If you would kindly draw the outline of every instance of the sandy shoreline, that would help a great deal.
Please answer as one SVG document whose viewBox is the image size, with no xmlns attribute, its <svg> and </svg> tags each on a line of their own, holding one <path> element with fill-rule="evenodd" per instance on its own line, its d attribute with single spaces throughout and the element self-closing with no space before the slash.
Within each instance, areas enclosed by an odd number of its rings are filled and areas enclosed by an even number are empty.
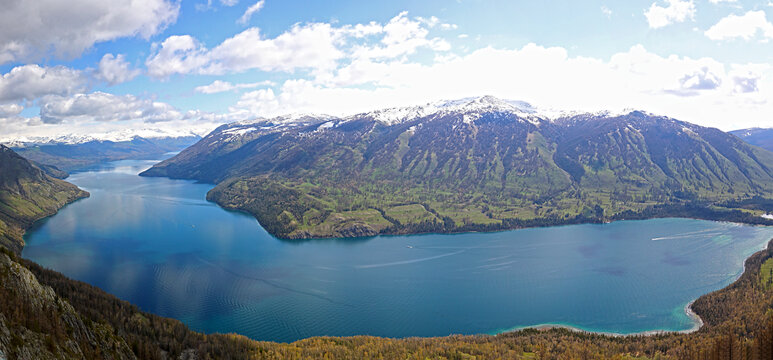
<svg viewBox="0 0 773 360">
<path fill-rule="evenodd" d="M 669 334 L 688 334 L 698 331 L 704 324 L 703 320 L 691 309 L 691 305 L 695 302 L 693 300 L 685 306 L 684 310 L 686 315 L 693 321 L 693 326 L 689 329 L 676 331 L 670 330 L 651 330 L 640 332 L 623 334 L 619 333 L 587 330 L 577 327 L 561 324 L 543 324 L 519 327 L 510 329 L 496 333 L 496 335 L 509 333 L 529 329 L 545 330 L 556 329 L 564 329 L 580 333 L 587 333 L 606 336 L 617 337 L 651 336 Z"/>
</svg>

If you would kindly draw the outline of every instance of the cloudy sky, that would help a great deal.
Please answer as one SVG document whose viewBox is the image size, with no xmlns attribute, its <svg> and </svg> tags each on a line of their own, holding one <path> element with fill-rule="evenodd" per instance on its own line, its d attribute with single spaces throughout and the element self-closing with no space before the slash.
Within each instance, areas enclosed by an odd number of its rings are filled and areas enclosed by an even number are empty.
<svg viewBox="0 0 773 360">
<path fill-rule="evenodd" d="M 141 129 L 204 132 L 223 122 L 288 113 L 309 112 L 344 115 L 381 107 L 417 104 L 435 100 L 484 95 L 527 101 L 537 106 L 570 110 L 587 110 L 636 108 L 726 130 L 757 126 L 773 128 L 773 2 L 766 0 L 609 0 L 517 1 L 501 0 L 415 1 L 169 0 L 0 0 L 0 141 L 67 134 L 100 134 Z"/>
</svg>

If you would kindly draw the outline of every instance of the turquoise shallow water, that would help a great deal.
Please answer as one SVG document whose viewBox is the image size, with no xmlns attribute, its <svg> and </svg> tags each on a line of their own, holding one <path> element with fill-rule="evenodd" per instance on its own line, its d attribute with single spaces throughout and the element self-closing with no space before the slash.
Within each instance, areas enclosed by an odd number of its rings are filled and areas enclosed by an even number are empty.
<svg viewBox="0 0 773 360">
<path fill-rule="evenodd" d="M 382 236 L 364 239 L 334 239 L 299 241 L 282 241 L 268 235 L 251 216 L 224 210 L 204 200 L 210 185 L 181 180 L 135 176 L 154 162 L 146 161 L 120 161 L 72 175 L 68 180 L 91 192 L 91 197 L 69 205 L 28 232 L 23 256 L 79 280 L 88 282 L 156 314 L 180 319 L 193 329 L 206 332 L 236 332 L 258 340 L 291 341 L 317 335 L 341 336 L 363 334 L 394 337 L 489 333 L 538 324 L 563 324 L 594 331 L 632 333 L 653 330 L 686 330 L 694 325 L 682 310 L 689 301 L 731 283 L 742 272 L 743 260 L 773 237 L 773 228 L 684 219 L 661 219 L 455 235 Z"/>
</svg>

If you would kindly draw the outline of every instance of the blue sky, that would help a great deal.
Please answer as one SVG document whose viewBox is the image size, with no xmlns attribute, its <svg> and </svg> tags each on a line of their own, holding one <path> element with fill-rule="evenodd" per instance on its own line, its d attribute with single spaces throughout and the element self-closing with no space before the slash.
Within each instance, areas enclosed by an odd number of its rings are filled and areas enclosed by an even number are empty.
<svg viewBox="0 0 773 360">
<path fill-rule="evenodd" d="M 137 132 L 202 133 L 223 122 L 295 112 L 317 112 L 344 115 L 381 107 L 417 104 L 440 99 L 491 94 L 495 96 L 528 101 L 542 108 L 585 110 L 636 108 L 726 130 L 752 126 L 773 127 L 773 68 L 773 6 L 769 1 L 719 0 L 570 1 L 380 1 L 198 0 L 177 2 L 172 0 L 106 1 L 96 5 L 88 0 L 12 2 L 0 19 L 0 141 L 71 134 L 87 135 Z"/>
</svg>

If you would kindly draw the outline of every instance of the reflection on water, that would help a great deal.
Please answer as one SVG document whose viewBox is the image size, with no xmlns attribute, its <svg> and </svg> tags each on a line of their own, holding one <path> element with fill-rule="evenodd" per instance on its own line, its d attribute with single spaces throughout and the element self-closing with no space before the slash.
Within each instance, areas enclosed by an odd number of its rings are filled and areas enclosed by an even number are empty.
<svg viewBox="0 0 773 360">
<path fill-rule="evenodd" d="M 251 216 L 224 210 L 203 199 L 212 185 L 160 178 L 143 178 L 135 175 L 153 163 L 146 161 L 120 161 L 72 175 L 68 180 L 89 191 L 92 197 L 71 204 L 27 233 L 23 256 L 67 275 L 95 285 L 152 312 L 182 320 L 193 329 L 206 332 L 236 332 L 260 340 L 290 341 L 316 335 L 440 336 L 456 333 L 488 333 L 515 327 L 547 323 L 568 324 L 590 330 L 625 333 L 657 329 L 684 330 L 693 325 L 682 309 L 689 300 L 729 284 L 741 272 L 743 260 L 773 236 L 773 229 L 685 219 L 666 219 L 618 222 L 602 225 L 579 225 L 482 234 L 391 236 L 357 239 L 282 241 L 269 236 Z"/>
</svg>

